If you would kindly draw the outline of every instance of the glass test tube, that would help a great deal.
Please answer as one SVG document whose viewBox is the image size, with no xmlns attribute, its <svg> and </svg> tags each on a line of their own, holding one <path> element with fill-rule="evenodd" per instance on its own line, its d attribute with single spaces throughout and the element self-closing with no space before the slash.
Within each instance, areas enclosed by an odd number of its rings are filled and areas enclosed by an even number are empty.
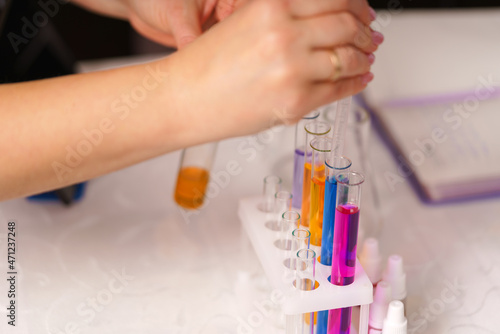
<svg viewBox="0 0 500 334">
<path fill-rule="evenodd" d="M 313 168 L 311 170 L 310 210 L 309 223 L 309 228 L 311 232 L 311 244 L 315 246 L 321 246 L 322 232 L 325 185 L 325 162 L 331 154 L 332 146 L 332 142 L 331 138 L 325 137 L 318 137 L 311 142 L 312 154 L 311 164 Z"/>
<path fill-rule="evenodd" d="M 304 128 L 306 132 L 306 137 L 304 159 L 302 200 L 301 211 L 302 221 L 302 225 L 309 228 L 310 202 L 311 177 L 312 161 L 312 149 L 310 145 L 312 140 L 317 137 L 326 136 L 330 132 L 331 128 L 330 124 L 326 122 L 317 121 L 313 121 L 306 124 Z"/>
<path fill-rule="evenodd" d="M 320 262 L 325 265 L 331 266 L 332 262 L 335 215 L 336 210 L 337 186 L 336 175 L 339 173 L 348 171 L 352 164 L 351 160 L 346 157 L 333 157 L 335 158 L 330 158 L 325 161 L 326 172 L 325 187 L 322 233 L 321 254 Z"/>
<path fill-rule="evenodd" d="M 320 262 L 324 265 L 331 266 L 332 262 L 333 244 L 335 214 L 337 191 L 337 182 L 335 178 L 336 173 L 348 171 L 351 165 L 351 160 L 345 157 L 335 157 L 333 158 L 329 158 L 325 163 L 326 171 L 325 188 L 322 233 L 321 251 Z M 317 334 L 327 334 L 328 318 L 329 310 L 318 312 L 317 330 Z"/>
<path fill-rule="evenodd" d="M 356 263 L 356 256 L 358 231 L 360 208 L 361 186 L 364 181 L 364 176 L 357 172 L 341 172 L 336 175 L 337 187 L 337 201 L 335 219 L 333 249 L 332 262 L 331 283 L 342 286 L 351 284 L 354 280 Z M 328 329 L 328 334 L 350 334 L 351 314 L 352 307 L 329 310 Z"/>
<path fill-rule="evenodd" d="M 274 215 L 273 219 L 267 222 L 266 222 L 265 226 L 269 229 L 273 231 L 278 231 L 281 229 L 280 225 L 280 221 L 282 218 L 282 214 L 286 211 L 290 211 L 292 208 L 292 195 L 289 191 L 282 190 L 275 193 Z"/>
<path fill-rule="evenodd" d="M 291 232 L 295 229 L 300 225 L 300 221 L 301 217 L 299 213 L 295 211 L 286 211 L 282 213 L 282 217 L 279 224 L 280 228 L 278 233 L 278 237 L 275 242 L 275 246 L 279 249 L 286 251 L 290 251 L 292 247 L 291 236 L 292 238 Z M 286 253 L 283 254 L 286 255 Z"/>
<path fill-rule="evenodd" d="M 210 171 L 212 167 L 218 142 L 208 143 L 196 146 L 190 147 L 182 151 L 180 166 L 174 195 L 174 199 L 178 205 L 186 209 L 194 209 L 198 208 L 203 204 L 206 190 L 210 176 Z"/>
<path fill-rule="evenodd" d="M 280 177 L 273 175 L 271 175 L 264 178 L 263 200 L 260 205 L 259 208 L 262 212 L 273 213 L 274 211 L 275 198 L 275 194 L 281 190 L 282 181 Z"/>
<path fill-rule="evenodd" d="M 297 252 L 297 258 L 295 287 L 300 290 L 305 291 L 315 290 L 316 286 L 315 274 L 316 254 L 312 249 L 302 249 Z M 316 313 L 306 313 L 302 315 L 298 325 L 300 329 L 296 332 L 303 334 L 314 334 L 315 316 Z"/>
<path fill-rule="evenodd" d="M 295 142 L 294 161 L 293 184 L 293 199 L 292 203 L 293 207 L 297 209 L 301 209 L 302 193 L 303 180 L 304 172 L 304 157 L 306 137 L 306 132 L 304 126 L 308 123 L 318 118 L 320 114 L 319 111 L 315 110 L 309 114 L 304 117 L 297 123 L 295 131 Z"/>
<path fill-rule="evenodd" d="M 284 262 L 284 264 L 288 269 L 292 270 L 296 270 L 297 259 L 296 258 L 297 252 L 302 249 L 309 249 L 310 243 L 310 231 L 306 229 L 302 228 L 298 228 L 293 230 L 291 234 L 291 249 L 289 254 L 287 258 Z"/>
</svg>

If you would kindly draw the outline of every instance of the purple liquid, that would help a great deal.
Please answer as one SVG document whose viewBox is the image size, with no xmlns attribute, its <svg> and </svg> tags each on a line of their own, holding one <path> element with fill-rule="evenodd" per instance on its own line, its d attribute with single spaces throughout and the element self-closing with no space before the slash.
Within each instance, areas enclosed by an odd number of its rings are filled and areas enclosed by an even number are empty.
<svg viewBox="0 0 500 334">
<path fill-rule="evenodd" d="M 334 309 L 329 311 L 328 334 L 350 334 L 351 317 L 351 313 L 352 307 L 348 307 L 346 308 Z"/>
<path fill-rule="evenodd" d="M 295 149 L 294 160 L 294 172 L 293 185 L 292 196 L 293 194 L 292 201 L 292 206 L 297 209 L 301 209 L 302 199 L 302 192 L 304 171 L 304 151 L 301 149 Z"/>
<path fill-rule="evenodd" d="M 351 284 L 354 280 L 356 263 L 356 257 L 359 217 L 359 209 L 356 205 L 348 204 L 343 204 L 336 208 L 333 245 L 331 283 L 342 286 Z"/>
</svg>

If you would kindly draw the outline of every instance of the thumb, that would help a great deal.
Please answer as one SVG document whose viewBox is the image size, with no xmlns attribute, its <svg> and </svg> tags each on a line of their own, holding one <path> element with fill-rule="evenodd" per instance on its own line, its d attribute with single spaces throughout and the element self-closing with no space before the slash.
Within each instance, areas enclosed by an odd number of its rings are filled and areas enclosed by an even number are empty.
<svg viewBox="0 0 500 334">
<path fill-rule="evenodd" d="M 201 14 L 200 10 L 197 6 L 196 1 L 184 1 L 172 0 L 168 2 L 167 11 L 166 13 L 171 30 L 176 42 L 178 49 L 183 48 L 197 38 L 202 33 L 201 24 Z"/>
</svg>

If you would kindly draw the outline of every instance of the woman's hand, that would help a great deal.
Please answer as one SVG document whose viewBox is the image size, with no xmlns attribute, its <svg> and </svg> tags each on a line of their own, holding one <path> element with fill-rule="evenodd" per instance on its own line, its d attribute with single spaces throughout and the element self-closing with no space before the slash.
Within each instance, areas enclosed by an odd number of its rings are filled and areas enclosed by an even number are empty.
<svg viewBox="0 0 500 334">
<path fill-rule="evenodd" d="M 214 136 L 213 140 L 225 137 L 251 134 L 279 123 L 293 123 L 317 107 L 359 92 L 372 80 L 373 76 L 369 71 L 374 59 L 373 53 L 383 39 L 382 35 L 369 29 L 369 24 L 374 18 L 373 12 L 364 0 L 333 1 L 329 0 L 255 0 L 246 4 L 239 10 L 182 50 L 165 60 L 169 64 L 168 68 L 176 105 L 179 115 L 187 120 L 191 119 L 201 126 L 193 135 L 203 138 Z"/>
<path fill-rule="evenodd" d="M 137 31 L 146 37 L 161 44 L 182 48 L 191 42 L 203 32 L 232 13 L 237 8 L 247 0 L 110 0 L 106 1 L 94 0 L 75 0 L 75 2 L 96 12 L 128 20 Z"/>
</svg>

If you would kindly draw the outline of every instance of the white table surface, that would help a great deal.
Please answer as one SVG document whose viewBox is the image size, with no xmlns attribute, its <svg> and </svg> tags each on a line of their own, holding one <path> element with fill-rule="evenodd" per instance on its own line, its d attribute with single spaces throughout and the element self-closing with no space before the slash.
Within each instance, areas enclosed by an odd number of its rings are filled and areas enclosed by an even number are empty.
<svg viewBox="0 0 500 334">
<path fill-rule="evenodd" d="M 264 323 L 256 323 L 256 313 L 264 314 L 253 303 L 270 300 L 270 287 L 244 234 L 237 216 L 238 199 L 261 193 L 263 177 L 269 174 L 282 175 L 285 187 L 290 188 L 293 162 L 293 128 L 282 127 L 257 137 L 237 138 L 221 142 L 212 175 L 222 172 L 229 160 L 236 160 L 241 168 L 241 173 L 214 187 L 208 202 L 201 211 L 188 215 L 177 208 L 172 198 L 179 160 L 178 151 L 90 181 L 85 198 L 69 209 L 57 204 L 41 204 L 18 199 L 0 203 L 0 251 L 6 254 L 7 219 L 17 220 L 18 311 L 16 328 L 6 325 L 7 281 L 0 278 L 0 333 L 197 333 L 279 333 L 274 310 L 263 315 Z M 384 171 L 396 172 L 396 162 L 376 133 L 372 132 L 369 156 L 381 203 L 377 211 L 383 223 L 378 235 L 384 257 L 396 253 L 403 256 L 407 273 L 409 333 L 500 333 L 500 318 L 497 314 L 500 307 L 500 197 L 433 206 L 421 203 L 408 181 L 391 191 L 384 178 Z M 7 263 L 5 255 L 0 263 L 1 278 L 7 275 Z M 85 69 L 96 68 L 100 64 L 87 64 Z M 459 287 L 450 290 L 450 284 Z"/>
</svg>

